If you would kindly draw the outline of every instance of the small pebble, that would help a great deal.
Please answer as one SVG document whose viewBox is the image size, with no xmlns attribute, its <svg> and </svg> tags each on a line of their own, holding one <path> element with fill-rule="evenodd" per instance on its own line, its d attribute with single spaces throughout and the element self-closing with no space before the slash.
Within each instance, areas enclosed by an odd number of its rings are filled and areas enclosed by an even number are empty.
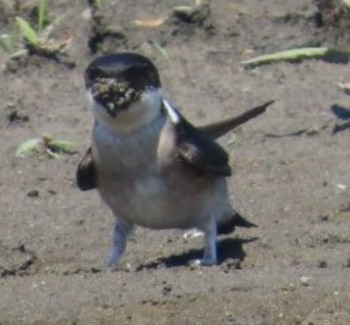
<svg viewBox="0 0 350 325">
<path fill-rule="evenodd" d="M 28 192 L 27 195 L 29 197 L 39 197 L 39 191 L 37 190 L 32 190 Z"/>
<path fill-rule="evenodd" d="M 164 295 L 168 295 L 170 292 L 171 294 L 172 288 L 170 285 L 165 285 L 162 289 L 162 294 Z"/>
<path fill-rule="evenodd" d="M 318 267 L 321 268 L 327 268 L 328 265 L 326 260 L 322 260 L 318 262 Z"/>
<path fill-rule="evenodd" d="M 340 83 L 338 84 L 339 88 L 343 90 L 346 94 L 350 95 L 350 82 L 346 82 L 344 83 Z"/>
<path fill-rule="evenodd" d="M 308 287 L 310 285 L 311 279 L 311 278 L 306 276 L 302 276 L 300 279 L 301 282 L 303 286 Z"/>
<path fill-rule="evenodd" d="M 347 187 L 345 184 L 341 184 L 339 183 L 336 185 L 339 190 L 344 191 L 348 188 Z"/>
</svg>

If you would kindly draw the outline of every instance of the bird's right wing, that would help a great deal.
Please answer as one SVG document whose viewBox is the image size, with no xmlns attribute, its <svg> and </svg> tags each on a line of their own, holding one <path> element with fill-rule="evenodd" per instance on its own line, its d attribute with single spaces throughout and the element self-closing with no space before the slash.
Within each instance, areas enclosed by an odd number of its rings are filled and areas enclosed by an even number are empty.
<svg viewBox="0 0 350 325">
<path fill-rule="evenodd" d="M 85 191 L 91 190 L 96 188 L 97 186 L 97 174 L 93 158 L 92 152 L 90 147 L 80 161 L 77 168 L 76 175 L 76 181 L 78 186 L 80 190 Z"/>
</svg>

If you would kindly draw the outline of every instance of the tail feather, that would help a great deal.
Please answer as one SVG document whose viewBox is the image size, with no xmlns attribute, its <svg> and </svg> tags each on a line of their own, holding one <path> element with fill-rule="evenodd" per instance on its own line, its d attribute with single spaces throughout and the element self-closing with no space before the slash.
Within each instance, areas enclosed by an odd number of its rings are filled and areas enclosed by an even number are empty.
<svg viewBox="0 0 350 325">
<path fill-rule="evenodd" d="M 231 218 L 226 221 L 222 223 L 217 225 L 217 231 L 218 235 L 223 235 L 231 233 L 235 230 L 235 227 L 244 227 L 246 228 L 257 227 L 257 225 L 249 221 L 236 212 L 235 211 Z"/>
<path fill-rule="evenodd" d="M 240 115 L 226 120 L 211 124 L 204 126 L 196 127 L 204 133 L 209 137 L 213 139 L 217 139 L 229 131 L 245 123 L 251 119 L 265 112 L 266 108 L 274 102 L 274 100 L 265 103 L 264 104 L 247 111 Z"/>
</svg>

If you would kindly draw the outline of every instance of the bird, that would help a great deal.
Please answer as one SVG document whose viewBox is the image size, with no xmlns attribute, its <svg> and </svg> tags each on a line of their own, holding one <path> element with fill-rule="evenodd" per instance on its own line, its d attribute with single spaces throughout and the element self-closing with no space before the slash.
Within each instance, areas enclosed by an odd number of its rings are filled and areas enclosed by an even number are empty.
<svg viewBox="0 0 350 325">
<path fill-rule="evenodd" d="M 122 52 L 104 55 L 96 58 L 86 68 L 84 76 L 88 103 L 92 110 L 94 118 L 91 145 L 78 163 L 76 174 L 76 182 L 79 189 L 83 191 L 97 189 L 102 199 L 110 208 L 116 218 L 112 233 L 111 246 L 108 255 L 107 267 L 115 271 L 125 250 L 128 238 L 136 226 L 154 229 L 200 229 L 204 234 L 204 255 L 197 263 L 206 266 L 217 265 L 217 235 L 231 233 L 236 226 L 249 227 L 257 226 L 241 216 L 233 207 L 229 200 L 227 179 L 231 174 L 228 154 L 215 140 L 230 130 L 263 113 L 273 100 L 233 118 L 203 126 L 194 127 L 164 95 L 158 71 L 154 64 L 146 57 L 137 53 Z"/>
</svg>

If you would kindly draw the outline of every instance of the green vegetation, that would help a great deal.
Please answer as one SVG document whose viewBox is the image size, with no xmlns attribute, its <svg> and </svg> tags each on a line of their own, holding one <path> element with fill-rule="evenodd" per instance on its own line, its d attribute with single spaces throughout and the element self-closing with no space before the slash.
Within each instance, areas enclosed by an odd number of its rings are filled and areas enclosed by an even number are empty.
<svg viewBox="0 0 350 325">
<path fill-rule="evenodd" d="M 42 33 L 44 29 L 45 24 L 48 20 L 48 4 L 49 0 L 40 0 L 38 6 L 38 29 L 37 27 L 38 33 Z"/>
<path fill-rule="evenodd" d="M 349 9 L 350 11 L 350 0 L 344 0 L 342 1 L 344 5 L 345 7 L 346 5 L 347 9 Z"/>
<path fill-rule="evenodd" d="M 56 40 L 51 39 L 51 34 L 54 27 L 62 20 L 63 16 L 57 18 L 49 24 L 48 10 L 49 0 L 39 0 L 36 8 L 37 12 L 37 21 L 31 24 L 31 23 L 22 17 L 16 16 L 14 20 L 14 24 L 11 33 L 0 35 L 0 47 L 11 56 L 9 58 L 14 58 L 25 55 L 29 53 L 47 56 L 55 56 L 64 50 L 70 39 Z M 21 36 L 25 43 L 19 51 L 16 51 L 16 43 L 18 43 L 18 36 Z"/>
<path fill-rule="evenodd" d="M 1 35 L 0 36 L 0 46 L 4 52 L 5 51 L 7 53 L 13 53 L 14 45 L 14 39 L 13 35 L 9 34 L 3 34 Z"/>
<path fill-rule="evenodd" d="M 170 56 L 167 50 L 158 43 L 156 42 L 153 44 L 155 48 L 165 60 L 165 61 L 170 62 Z"/>
<path fill-rule="evenodd" d="M 59 17 L 54 20 L 51 24 L 47 24 L 49 20 L 48 17 L 48 4 L 49 0 L 39 0 L 37 11 L 38 13 L 37 28 L 34 28 L 29 22 L 24 19 L 20 17 L 15 17 L 16 22 L 19 28 L 20 32 L 27 43 L 28 49 L 36 54 L 43 55 L 55 55 L 64 50 L 64 49 L 67 44 L 66 40 L 61 41 L 55 40 L 51 40 L 50 36 L 54 26 L 55 26 L 60 22 L 63 17 Z"/>
<path fill-rule="evenodd" d="M 303 59 L 322 58 L 326 58 L 333 54 L 338 53 L 344 55 L 349 56 L 350 52 L 332 50 L 326 47 L 322 47 L 318 48 L 305 48 L 295 49 L 259 56 L 255 58 L 248 60 L 242 62 L 243 65 L 247 67 L 252 67 L 283 61 L 299 61 Z"/>
<path fill-rule="evenodd" d="M 58 139 L 54 139 L 51 135 L 44 133 L 41 138 L 33 138 L 25 141 L 18 146 L 15 153 L 15 157 L 23 157 L 34 154 L 45 155 L 50 158 L 58 158 L 64 154 L 72 154 L 76 152 L 74 143 L 67 141 Z"/>
<path fill-rule="evenodd" d="M 34 48 L 35 48 L 39 47 L 40 41 L 38 33 L 32 28 L 28 21 L 20 17 L 15 17 L 17 23 L 19 27 L 21 33 L 26 41 Z"/>
</svg>

